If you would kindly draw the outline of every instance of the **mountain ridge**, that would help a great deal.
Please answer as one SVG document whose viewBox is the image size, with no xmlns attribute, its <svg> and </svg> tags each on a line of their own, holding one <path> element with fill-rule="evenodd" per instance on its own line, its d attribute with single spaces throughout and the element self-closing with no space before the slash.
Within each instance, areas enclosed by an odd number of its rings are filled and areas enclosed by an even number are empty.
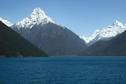
<svg viewBox="0 0 126 84">
<path fill-rule="evenodd" d="M 31 28 L 35 25 L 40 25 L 41 24 L 42 25 L 50 23 L 55 23 L 51 18 L 46 15 L 44 11 L 39 8 L 35 8 L 32 12 L 31 15 L 16 23 L 15 26 L 19 27 L 17 28 L 23 28 L 21 27 L 26 28 Z"/>
<path fill-rule="evenodd" d="M 81 36 L 79 37 L 82 39 L 88 44 L 86 45 L 91 45 L 98 41 L 98 40 L 105 39 L 110 39 L 123 32 L 126 30 L 126 25 L 117 20 L 115 20 L 112 24 L 106 27 L 100 29 L 96 29 L 94 33 L 90 36 L 89 37 Z M 38 8 L 33 9 L 33 10 L 30 16 L 27 17 L 20 21 L 15 24 L 12 25 L 12 23 L 11 23 L 11 27 L 15 27 L 14 26 L 18 28 L 31 28 L 35 25 L 42 25 L 50 23 L 52 23 L 56 24 L 55 21 L 54 21 L 48 16 L 46 14 L 43 10 L 40 10 L 42 9 L 38 7 Z M 3 23 L 5 21 L 7 21 L 9 24 L 10 22 L 4 19 L 2 19 Z M 60 24 L 59 26 L 61 26 Z"/>
<path fill-rule="evenodd" d="M 59 25 L 54 22 L 55 21 L 51 21 L 47 19 L 46 20 L 47 20 L 45 23 L 44 20 L 45 22 L 45 19 L 38 18 L 34 20 L 33 20 L 33 22 L 32 26 L 28 26 L 28 29 L 27 27 L 14 24 L 12 28 L 19 33 L 25 38 L 34 44 L 38 47 L 45 51 L 47 54 L 52 56 L 53 55 L 57 55 L 55 56 L 60 55 L 58 56 L 64 55 L 62 56 L 67 55 L 75 55 L 86 47 L 86 46 L 85 42 L 81 39 L 80 38 L 80 37 L 73 32 L 67 28 Z M 42 13 L 42 14 L 38 14 L 41 16 L 41 15 L 45 16 L 49 17 L 47 15 L 43 15 L 43 14 L 43 12 L 39 12 L 41 13 Z M 30 14 L 33 15 L 33 13 L 35 9 L 34 9 L 32 13 Z M 36 24 L 34 24 L 34 21 L 35 21 Z M 24 20 L 23 18 L 22 22 Z M 44 22 L 44 24 L 42 23 Z M 26 23 L 25 25 L 27 25 Z M 32 21 L 31 22 L 32 24 Z"/>
<path fill-rule="evenodd" d="M 1 43 L 0 48 L 0 56 L 13 57 L 21 56 L 22 57 L 27 57 L 42 56 L 47 56 L 45 53 L 35 46 L 21 36 L 16 32 L 9 27 L 5 25 L 5 24 L 0 21 L 0 45 Z"/>
<path fill-rule="evenodd" d="M 125 44 L 126 40 L 125 36 L 126 38 L 126 31 L 124 31 L 124 32 L 111 39 L 105 41 L 101 40 L 92 45 L 87 48 L 88 49 L 82 50 L 84 51 L 80 53 L 80 55 L 85 56 L 85 55 L 88 56 L 125 56 L 126 54 L 126 45 Z"/>
<path fill-rule="evenodd" d="M 14 25 L 12 23 L 7 20 L 6 20 L 1 17 L 0 16 L 0 21 L 4 23 L 5 24 L 10 27 L 10 26 Z"/>
<path fill-rule="evenodd" d="M 91 36 L 87 37 L 82 36 L 81 38 L 85 40 L 84 41 L 88 42 L 86 43 L 90 45 L 91 45 L 100 40 L 103 40 L 110 39 L 122 33 L 126 30 L 126 26 L 124 24 L 117 20 L 116 20 L 111 24 L 113 25 L 110 25 L 101 29 L 99 29 L 95 30 L 95 31 Z"/>
<path fill-rule="evenodd" d="M 126 30 L 126 25 L 117 20 L 116 20 L 110 25 L 101 29 L 97 29 L 89 38 L 85 37 L 84 36 L 84 40 L 82 40 L 82 37 L 80 37 L 66 27 L 62 26 L 59 25 L 54 22 L 50 17 L 46 15 L 44 11 L 39 8 L 35 8 L 37 9 L 34 9 L 30 16 L 27 17 L 13 25 L 12 28 L 14 30 L 20 34 L 22 36 L 33 44 L 40 48 L 40 49 L 45 51 L 48 54 L 52 56 L 53 55 L 60 55 L 58 56 L 65 55 L 75 55 L 84 50 L 86 50 L 86 52 L 89 48 L 90 53 L 96 51 L 96 52 L 103 49 L 103 48 L 107 48 L 103 45 L 109 45 L 109 40 L 111 43 L 111 40 L 115 38 L 119 35 L 125 32 Z M 92 47 L 91 52 L 90 50 L 91 46 Z M 85 42 L 87 39 L 87 43 Z M 99 47 L 100 45 L 102 47 Z M 97 48 L 98 46 L 98 49 L 95 48 Z"/>
</svg>

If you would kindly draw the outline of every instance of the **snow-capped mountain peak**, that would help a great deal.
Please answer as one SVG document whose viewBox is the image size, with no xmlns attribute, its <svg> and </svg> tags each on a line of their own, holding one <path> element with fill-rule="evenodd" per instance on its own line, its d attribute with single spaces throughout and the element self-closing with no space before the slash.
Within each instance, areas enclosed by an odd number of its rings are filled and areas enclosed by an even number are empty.
<svg viewBox="0 0 126 84">
<path fill-rule="evenodd" d="M 0 17 L 0 21 L 1 21 L 5 24 L 10 27 L 10 26 L 14 25 L 12 23 L 7 20 L 4 19 Z"/>
<path fill-rule="evenodd" d="M 35 8 L 32 13 L 31 16 L 36 17 L 38 17 L 45 18 L 46 16 L 45 12 L 39 8 Z"/>
<path fill-rule="evenodd" d="M 112 25 L 105 27 L 101 29 L 97 29 L 92 35 L 88 37 L 84 37 L 84 39 L 87 43 L 91 43 L 92 44 L 100 40 L 108 39 L 116 36 L 120 34 L 126 30 L 126 29 L 125 25 L 117 20 L 115 20 Z"/>
<path fill-rule="evenodd" d="M 37 25 L 41 24 L 42 25 L 50 23 L 54 23 L 54 22 L 51 18 L 46 15 L 44 11 L 39 8 L 35 8 L 29 17 L 24 18 L 23 20 L 16 23 L 16 26 L 19 28 L 31 28 L 35 25 Z"/>
<path fill-rule="evenodd" d="M 115 26 L 116 26 L 120 27 L 125 28 L 124 24 L 117 20 L 115 20 L 112 25 Z"/>
</svg>

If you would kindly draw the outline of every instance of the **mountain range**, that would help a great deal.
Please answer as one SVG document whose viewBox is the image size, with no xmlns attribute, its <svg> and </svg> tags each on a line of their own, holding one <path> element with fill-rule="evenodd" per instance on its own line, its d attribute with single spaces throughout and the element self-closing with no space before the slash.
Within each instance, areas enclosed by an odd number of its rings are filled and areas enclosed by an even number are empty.
<svg viewBox="0 0 126 84">
<path fill-rule="evenodd" d="M 90 37 L 81 37 L 77 35 L 66 27 L 59 25 L 53 20 L 48 16 L 46 15 L 44 11 L 39 8 L 35 8 L 29 16 L 20 21 L 15 24 L 13 24 L 10 22 L 1 18 L 0 19 L 0 20 L 8 26 L 12 28 L 13 30 L 17 32 L 23 37 L 33 44 L 39 48 L 43 51 L 44 50 L 48 55 L 52 56 L 79 55 L 126 55 L 125 50 L 125 38 L 126 25 L 117 20 L 116 20 L 110 25 L 101 29 L 96 30 Z M 120 44 L 121 43 L 123 44 Z"/>
</svg>

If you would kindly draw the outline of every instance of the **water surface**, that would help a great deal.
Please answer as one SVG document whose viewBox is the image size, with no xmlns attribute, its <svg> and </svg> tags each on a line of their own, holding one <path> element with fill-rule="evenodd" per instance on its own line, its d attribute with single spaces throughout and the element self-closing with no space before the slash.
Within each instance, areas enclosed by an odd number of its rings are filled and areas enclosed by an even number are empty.
<svg viewBox="0 0 126 84">
<path fill-rule="evenodd" d="M 0 61 L 0 84 L 126 84 L 126 57 L 99 57 L 95 56 L 91 57 L 84 56 L 86 57 L 54 57 L 36 58 L 1 58 Z"/>
</svg>

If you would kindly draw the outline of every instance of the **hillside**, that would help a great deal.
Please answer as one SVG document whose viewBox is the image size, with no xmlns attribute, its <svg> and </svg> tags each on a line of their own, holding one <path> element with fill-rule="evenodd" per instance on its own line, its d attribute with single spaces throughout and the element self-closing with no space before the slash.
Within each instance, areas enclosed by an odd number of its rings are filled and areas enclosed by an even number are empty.
<svg viewBox="0 0 126 84">
<path fill-rule="evenodd" d="M 28 41 L 26 40 L 16 32 L 9 27 L 5 25 L 5 24 L 0 21 L 0 56 L 15 57 L 19 56 L 23 57 L 34 56 L 47 56 L 45 53 L 35 46 Z"/>
</svg>

